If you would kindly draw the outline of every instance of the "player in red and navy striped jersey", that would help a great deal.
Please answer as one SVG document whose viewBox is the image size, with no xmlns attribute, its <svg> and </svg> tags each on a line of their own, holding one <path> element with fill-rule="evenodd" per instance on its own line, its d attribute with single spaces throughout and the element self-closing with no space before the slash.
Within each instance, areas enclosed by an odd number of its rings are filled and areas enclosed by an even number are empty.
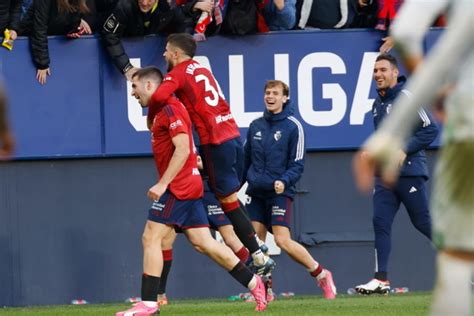
<svg viewBox="0 0 474 316">
<path fill-rule="evenodd" d="M 200 145 L 200 151 L 209 179 L 210 188 L 217 196 L 225 213 L 232 223 L 238 237 L 249 250 L 259 273 L 267 273 L 274 268 L 275 262 L 261 251 L 255 232 L 250 222 L 238 200 L 237 193 L 241 184 L 243 169 L 243 148 L 238 127 L 233 117 L 228 104 L 224 98 L 217 81 L 209 70 L 193 60 L 197 45 L 190 34 L 171 34 L 168 39 L 164 56 L 168 64 L 169 73 L 165 77 L 162 84 L 153 95 L 150 101 L 148 116 L 148 124 L 151 124 L 158 109 L 174 94 L 182 101 L 188 111 L 199 137 Z"/>
<path fill-rule="evenodd" d="M 155 315 L 159 313 L 157 298 L 163 265 L 162 242 L 174 229 L 180 229 L 197 250 L 207 255 L 226 270 L 239 282 L 250 289 L 255 298 L 257 304 L 256 311 L 262 311 L 266 309 L 265 287 L 261 278 L 250 271 L 229 248 L 219 243 L 211 236 L 206 212 L 202 203 L 203 189 L 201 177 L 197 166 L 197 162 L 192 135 L 192 125 L 188 114 L 183 105 L 175 97 L 170 97 L 156 109 L 156 114 L 153 119 L 151 127 L 153 152 L 159 175 L 159 181 L 149 189 L 147 196 L 154 201 L 149 212 L 142 239 L 144 252 L 143 262 L 144 272 L 142 278 L 141 301 L 130 309 L 116 313 L 116 316 L 133 315 Z M 161 83 L 163 78 L 160 70 L 155 67 L 147 67 L 136 72 L 132 77 L 132 94 L 143 107 L 147 106 L 153 93 Z"/>
</svg>

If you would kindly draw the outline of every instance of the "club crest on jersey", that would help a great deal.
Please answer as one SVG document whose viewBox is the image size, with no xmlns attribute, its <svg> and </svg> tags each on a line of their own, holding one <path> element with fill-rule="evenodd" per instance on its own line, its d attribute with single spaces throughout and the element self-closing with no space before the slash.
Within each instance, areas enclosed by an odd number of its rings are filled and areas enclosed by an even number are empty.
<svg viewBox="0 0 474 316">
<path fill-rule="evenodd" d="M 262 140 L 262 135 L 261 131 L 257 131 L 254 136 L 253 139 L 258 140 Z"/>
<path fill-rule="evenodd" d="M 277 141 L 278 141 L 280 140 L 282 136 L 281 131 L 276 131 L 274 135 L 274 139 Z"/>
<path fill-rule="evenodd" d="M 392 109 L 392 104 L 388 104 L 386 108 L 386 113 L 389 114 L 390 114 L 390 113 Z"/>
</svg>

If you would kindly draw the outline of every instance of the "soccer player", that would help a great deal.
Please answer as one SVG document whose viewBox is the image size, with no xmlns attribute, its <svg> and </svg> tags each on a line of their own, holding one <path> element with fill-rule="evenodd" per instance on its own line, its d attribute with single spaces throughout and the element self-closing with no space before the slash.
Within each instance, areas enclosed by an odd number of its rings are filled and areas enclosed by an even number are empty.
<svg viewBox="0 0 474 316">
<path fill-rule="evenodd" d="M 200 151 L 209 179 L 210 188 L 217 196 L 225 213 L 230 220 L 238 237 L 249 250 L 255 265 L 259 267 L 259 274 L 265 274 L 274 268 L 275 262 L 263 253 L 256 238 L 254 230 L 250 222 L 238 200 L 237 193 L 241 185 L 243 164 L 243 150 L 238 127 L 223 96 L 219 86 L 212 73 L 193 59 L 196 49 L 196 44 L 191 35 L 181 33 L 169 35 L 164 56 L 167 62 L 169 72 L 160 86 L 151 98 L 148 116 L 148 124 L 150 124 L 158 108 L 163 105 L 173 93 L 182 101 L 188 111 L 197 132 L 201 146 Z"/>
<path fill-rule="evenodd" d="M 11 134 L 7 120 L 6 108 L 7 106 L 7 98 L 4 89 L 0 84 L 0 160 L 8 158 L 12 153 L 14 148 L 14 142 L 12 134 Z"/>
<path fill-rule="evenodd" d="M 266 108 L 263 116 L 253 121 L 250 125 L 245 144 L 245 155 L 244 174 L 248 183 L 248 187 L 246 192 L 249 197 L 247 207 L 253 225 L 260 239 L 265 240 L 268 229 L 274 234 L 276 244 L 294 260 L 306 268 L 312 277 L 316 278 L 318 285 L 322 288 L 325 299 L 334 299 L 336 295 L 336 288 L 330 271 L 322 267 L 301 244 L 292 240 L 289 227 L 290 223 L 293 199 L 295 192 L 295 185 L 300 178 L 304 168 L 304 155 L 305 151 L 304 132 L 301 123 L 292 115 L 293 111 L 289 99 L 289 87 L 284 82 L 277 80 L 271 80 L 266 83 L 264 90 L 264 101 Z"/>
<path fill-rule="evenodd" d="M 151 139 L 154 156 L 159 175 L 159 181 L 149 189 L 147 195 L 153 202 L 144 231 L 142 240 L 143 244 L 144 255 L 141 297 L 142 301 L 128 310 L 116 313 L 116 316 L 143 315 L 155 315 L 160 312 L 157 300 L 157 295 L 163 264 L 162 251 L 161 247 L 163 239 L 175 228 L 183 230 L 187 238 L 198 251 L 204 253 L 228 271 L 239 282 L 250 289 L 256 300 L 256 311 L 262 311 L 266 309 L 265 289 L 261 278 L 250 271 L 229 249 L 212 238 L 202 200 L 203 189 L 201 177 L 198 170 L 191 129 L 191 122 L 185 107 L 174 97 L 169 97 L 167 101 L 158 107 L 152 120 Z M 132 94 L 143 107 L 147 106 L 153 94 L 163 79 L 161 72 L 155 67 L 147 67 L 137 71 L 132 77 Z"/>
<path fill-rule="evenodd" d="M 474 7 L 471 0 L 448 0 L 416 1 L 410 0 L 404 5 L 392 30 L 396 44 L 408 69 L 415 71 L 407 86 L 414 92 L 411 98 L 397 100 L 397 106 L 390 118 L 386 120 L 381 128 L 364 145 L 365 156 L 356 155 L 354 162 L 354 170 L 358 186 L 366 191 L 371 185 L 371 174 L 376 167 L 380 168 L 386 181 L 393 182 L 397 175 L 398 167 L 392 156 L 403 144 L 415 124 L 412 117 L 421 103 L 431 104 L 447 84 L 454 84 L 454 90 L 445 100 L 446 119 L 443 137 L 443 147 L 437 166 L 434 191 L 432 196 L 433 228 L 433 239 L 439 250 L 437 258 L 437 277 L 431 315 L 471 315 L 472 291 L 470 282 L 474 268 L 474 196 L 472 188 L 474 177 L 474 51 Z M 431 23 L 439 13 L 450 5 L 449 25 L 424 61 L 423 54 L 423 36 Z"/>
<path fill-rule="evenodd" d="M 218 231 L 221 235 L 225 243 L 234 253 L 243 264 L 247 263 L 249 256 L 249 251 L 238 238 L 229 220 L 225 215 L 221 207 L 219 202 L 212 191 L 210 191 L 207 181 L 208 178 L 202 170 L 203 168 L 201 157 L 197 155 L 197 161 L 198 169 L 200 169 L 203 180 L 204 190 L 203 202 L 205 210 L 207 211 L 207 216 L 211 229 Z M 172 263 L 172 246 L 176 235 L 174 231 L 170 234 L 162 244 L 163 250 L 164 265 L 158 292 L 158 305 L 166 305 L 169 303 L 168 298 L 166 295 L 166 287 L 167 279 Z"/>
<path fill-rule="evenodd" d="M 426 164 L 426 158 L 424 150 L 433 142 L 439 131 L 429 113 L 420 108 L 414 115 L 417 119 L 416 131 L 410 138 L 406 147 L 397 151 L 394 157 L 402 168 L 400 178 L 394 187 L 387 186 L 376 174 L 373 198 L 373 224 L 375 236 L 375 277 L 367 283 L 356 286 L 355 290 L 362 294 L 387 294 L 390 290 L 390 284 L 388 278 L 388 263 L 391 250 L 391 229 L 393 221 L 401 202 L 405 205 L 411 220 L 416 229 L 429 239 L 431 239 L 431 218 L 429 213 L 426 184 L 428 177 L 428 172 Z M 405 77 L 400 77 L 396 59 L 388 54 L 382 54 L 377 57 L 374 67 L 373 78 L 376 84 L 378 95 L 372 107 L 372 112 L 375 129 L 377 130 L 380 124 L 385 118 L 390 116 L 395 99 L 399 95 L 409 98 L 411 93 L 404 88 Z"/>
</svg>

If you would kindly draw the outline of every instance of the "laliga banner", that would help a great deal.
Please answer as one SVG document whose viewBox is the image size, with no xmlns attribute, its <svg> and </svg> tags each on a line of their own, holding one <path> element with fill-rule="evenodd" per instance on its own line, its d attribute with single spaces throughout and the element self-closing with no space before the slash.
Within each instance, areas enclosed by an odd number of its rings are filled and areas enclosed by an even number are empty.
<svg viewBox="0 0 474 316">
<path fill-rule="evenodd" d="M 372 71 L 381 37 L 380 33 L 365 30 L 293 31 L 241 37 L 211 37 L 205 42 L 199 43 L 196 60 L 212 70 L 229 104 L 244 139 L 249 124 L 263 113 L 263 88 L 266 80 L 279 79 L 289 84 L 291 100 L 295 116 L 302 122 L 306 136 L 306 145 L 309 150 L 344 150 L 357 148 L 373 130 L 372 118 L 370 112 L 376 94 L 372 80 Z M 140 155 L 150 153 L 150 136 L 146 128 L 146 112 L 131 95 L 131 86 L 111 63 L 101 46 L 100 39 L 91 37 L 74 41 L 50 37 L 51 67 L 52 75 L 44 87 L 34 81 L 34 68 L 29 59 L 26 41 L 20 41 L 19 49 L 14 58 L 0 51 L 3 75 L 14 93 L 12 97 L 12 108 L 15 131 L 20 136 L 18 157 Z M 156 65 L 166 72 L 166 66 L 162 56 L 165 42 L 163 38 L 151 36 L 146 38 L 126 39 L 123 44 L 133 64 L 138 67 L 149 65 Z M 24 58 L 20 73 L 16 72 L 9 62 L 4 61 L 9 58 L 14 59 Z M 426 39 L 426 46 L 431 47 L 441 31 L 433 31 Z"/>
</svg>

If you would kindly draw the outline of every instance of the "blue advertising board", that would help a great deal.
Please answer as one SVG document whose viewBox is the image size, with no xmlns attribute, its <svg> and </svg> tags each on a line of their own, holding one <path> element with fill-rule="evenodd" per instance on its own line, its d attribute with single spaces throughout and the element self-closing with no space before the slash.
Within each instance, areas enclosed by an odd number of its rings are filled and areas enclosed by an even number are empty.
<svg viewBox="0 0 474 316">
<path fill-rule="evenodd" d="M 263 87 L 266 80 L 279 79 L 288 83 L 296 117 L 302 122 L 306 135 L 307 150 L 349 150 L 357 148 L 373 130 L 371 117 L 369 113 L 376 94 L 372 82 L 372 69 L 380 42 L 381 34 L 375 31 L 363 30 L 322 30 L 281 32 L 241 37 L 211 37 L 208 41 L 199 44 L 196 59 L 211 69 L 219 82 L 244 137 L 251 121 L 263 114 Z M 130 85 L 119 71 L 111 64 L 97 37 L 87 37 L 77 40 L 72 40 L 61 37 L 50 37 L 49 42 L 52 74 L 44 86 L 39 85 L 35 79 L 36 71 L 32 63 L 26 37 L 16 40 L 14 51 L 1 50 L 0 55 L 0 67 L 10 98 L 10 117 L 18 143 L 16 158 L 136 155 L 150 154 L 149 136 L 145 120 L 146 113 L 130 95 Z M 148 37 L 123 40 L 125 48 L 134 66 L 158 65 L 164 71 L 166 67 L 162 55 L 164 48 L 164 39 L 160 37 Z M 426 39 L 425 46 L 430 48 L 442 30 L 434 30 Z"/>
</svg>

